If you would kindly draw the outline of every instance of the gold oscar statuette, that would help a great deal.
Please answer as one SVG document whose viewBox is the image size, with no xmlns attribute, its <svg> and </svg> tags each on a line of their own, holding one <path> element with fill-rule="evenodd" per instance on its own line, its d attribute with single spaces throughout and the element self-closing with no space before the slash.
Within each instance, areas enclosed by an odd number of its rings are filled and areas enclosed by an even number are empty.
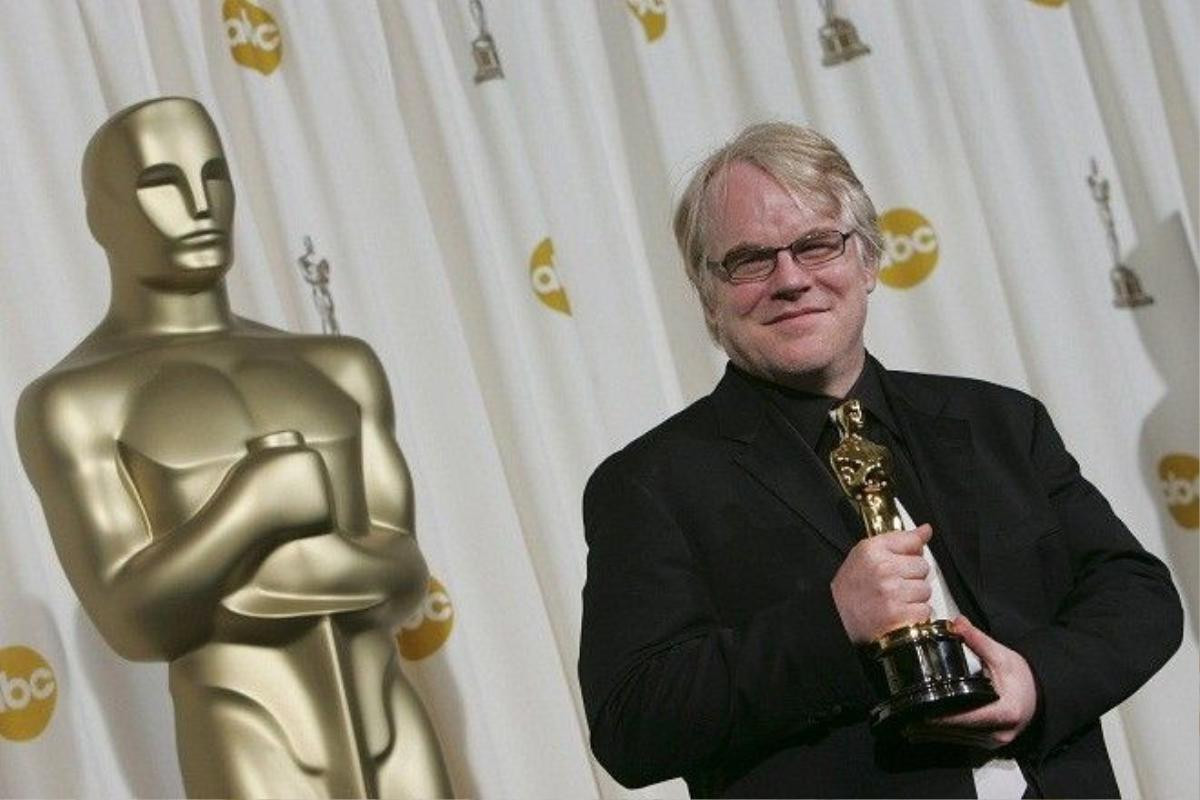
<svg viewBox="0 0 1200 800">
<path fill-rule="evenodd" d="M 962 639 L 952 631 L 947 620 L 922 620 L 891 631 L 865 646 L 869 678 L 881 700 L 870 711 L 871 724 L 878 731 L 893 731 L 906 722 L 966 710 L 999 699 L 989 679 L 981 673 L 971 673 Z M 832 412 L 842 440 L 830 453 L 830 462 L 839 484 L 860 512 L 867 537 L 904 529 L 892 484 L 892 456 L 887 448 L 863 437 L 864 417 L 860 402 L 852 399 L 841 404 Z"/>
<path fill-rule="evenodd" d="M 233 260 L 234 188 L 217 129 L 201 104 L 187 98 L 157 98 L 119 111 L 98 129 L 85 151 L 82 174 L 89 228 L 109 258 L 112 300 L 102 321 L 67 356 L 23 391 L 17 410 L 17 436 L 22 463 L 41 500 L 57 554 L 81 604 L 107 642 L 125 659 L 166 661 L 175 713 L 176 740 L 184 787 L 190 797 L 445 797 L 451 793 L 439 743 L 421 702 L 399 670 L 394 630 L 423 600 L 429 575 L 414 535 L 411 479 L 394 435 L 392 401 L 382 366 L 367 344 L 348 337 L 291 334 L 238 316 L 229 307 L 225 276 Z"/>
</svg>

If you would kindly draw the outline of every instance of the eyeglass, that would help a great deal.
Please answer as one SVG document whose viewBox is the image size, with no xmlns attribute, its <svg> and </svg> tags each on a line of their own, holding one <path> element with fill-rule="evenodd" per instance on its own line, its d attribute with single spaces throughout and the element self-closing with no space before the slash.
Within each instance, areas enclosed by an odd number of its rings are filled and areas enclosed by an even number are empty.
<svg viewBox="0 0 1200 800">
<path fill-rule="evenodd" d="M 832 230 L 808 232 L 793 242 L 782 247 L 753 248 L 749 247 L 738 247 L 731 251 L 719 262 L 709 261 L 708 266 L 713 269 L 719 269 L 730 283 L 738 284 L 763 280 L 773 272 L 778 262 L 778 254 L 787 250 L 796 264 L 807 271 L 816 271 L 843 254 L 847 240 L 855 231 L 843 232 Z"/>
</svg>

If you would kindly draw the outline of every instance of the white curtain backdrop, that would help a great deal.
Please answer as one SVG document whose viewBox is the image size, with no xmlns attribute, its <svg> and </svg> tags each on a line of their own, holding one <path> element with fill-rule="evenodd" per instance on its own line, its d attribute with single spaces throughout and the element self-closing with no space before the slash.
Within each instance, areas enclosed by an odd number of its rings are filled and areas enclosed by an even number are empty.
<svg viewBox="0 0 1200 800">
<path fill-rule="evenodd" d="M 872 301 L 867 344 L 887 366 L 975 376 L 1029 390 L 1045 401 L 1073 452 L 1146 547 L 1170 563 L 1188 606 L 1184 647 L 1157 677 L 1104 720 L 1107 740 L 1126 797 L 1198 796 L 1197 557 L 1197 234 L 1200 96 L 1200 7 L 1189 0 L 916 0 L 836 2 L 834 10 L 855 25 L 870 54 L 824 67 L 818 31 L 826 22 L 818 0 L 483 0 L 484 18 L 465 0 L 0 0 L 0 320 L 0 796 L 173 796 L 181 794 L 164 666 L 122 662 L 99 640 L 59 567 L 36 496 L 20 468 L 11 422 L 20 390 L 64 355 L 105 313 L 107 261 L 87 231 L 78 168 L 89 135 L 116 109 L 158 95 L 188 95 L 205 103 L 222 135 L 239 198 L 230 291 L 236 312 L 293 331 L 321 331 L 322 316 L 298 265 L 306 235 L 327 265 L 337 324 L 373 345 L 387 368 L 398 411 L 397 435 L 414 475 L 421 546 L 442 589 L 410 625 L 406 668 L 432 714 L 460 797 L 687 796 L 681 781 L 629 793 L 591 760 L 575 675 L 585 554 L 579 504 L 584 481 L 601 458 L 714 386 L 725 360 L 709 341 L 668 231 L 672 204 L 690 167 L 744 124 L 770 118 L 812 124 L 841 144 L 884 216 L 892 260 Z M 1113 307 L 1112 257 L 1087 177 L 1092 158 L 1108 182 L 1120 253 L 1155 303 L 1132 309 Z M 483 22 L 497 49 L 504 76 L 476 83 L 472 48 Z"/>
</svg>

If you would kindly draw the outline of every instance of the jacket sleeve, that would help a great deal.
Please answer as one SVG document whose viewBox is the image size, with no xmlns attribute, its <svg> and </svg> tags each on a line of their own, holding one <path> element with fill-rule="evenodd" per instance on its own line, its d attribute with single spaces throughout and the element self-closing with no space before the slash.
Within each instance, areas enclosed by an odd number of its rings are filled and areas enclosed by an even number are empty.
<svg viewBox="0 0 1200 800">
<path fill-rule="evenodd" d="M 579 674 L 595 757 L 619 782 L 632 788 L 736 761 L 738 754 L 782 737 L 803 736 L 806 730 L 871 702 L 871 692 L 856 653 L 839 621 L 829 586 L 798 586 L 785 602 L 763 609 L 738 626 L 722 625 L 683 532 L 664 500 L 609 460 L 592 476 L 584 495 L 584 523 L 589 548 L 583 610 Z"/>
<path fill-rule="evenodd" d="M 1181 604 L 1166 566 L 1145 550 L 1115 514 L 1102 494 L 1080 474 L 1078 464 L 1067 450 L 1041 402 L 1035 401 L 1031 458 L 1060 523 L 1073 579 L 1050 622 L 1007 644 L 1025 657 L 1036 677 L 1041 691 L 1038 724 L 1026 745 L 1037 758 L 1052 755 L 1064 747 L 1074 735 L 1130 695 L 1164 664 L 1181 642 L 1183 621 Z"/>
</svg>

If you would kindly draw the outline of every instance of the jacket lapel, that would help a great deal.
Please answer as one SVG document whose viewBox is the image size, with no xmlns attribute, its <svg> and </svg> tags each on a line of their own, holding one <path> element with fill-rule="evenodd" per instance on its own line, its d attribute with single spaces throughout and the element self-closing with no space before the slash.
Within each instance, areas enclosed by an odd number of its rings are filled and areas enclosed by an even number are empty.
<svg viewBox="0 0 1200 800">
<path fill-rule="evenodd" d="M 856 532 L 861 526 L 853 509 L 822 464 L 803 439 L 776 408 L 734 371 L 727 369 L 726 374 L 712 395 L 717 411 L 721 435 L 734 442 L 733 461 L 780 500 L 842 554 L 846 554 L 860 537 Z M 855 520 L 855 527 L 847 527 L 848 520 Z"/>
<path fill-rule="evenodd" d="M 943 414 L 946 398 L 932 389 L 881 369 L 880 373 L 911 456 L 933 519 L 934 535 L 942 538 L 955 569 L 978 609 L 981 590 L 978 517 L 976 512 L 975 485 L 977 474 L 969 422 Z"/>
</svg>

